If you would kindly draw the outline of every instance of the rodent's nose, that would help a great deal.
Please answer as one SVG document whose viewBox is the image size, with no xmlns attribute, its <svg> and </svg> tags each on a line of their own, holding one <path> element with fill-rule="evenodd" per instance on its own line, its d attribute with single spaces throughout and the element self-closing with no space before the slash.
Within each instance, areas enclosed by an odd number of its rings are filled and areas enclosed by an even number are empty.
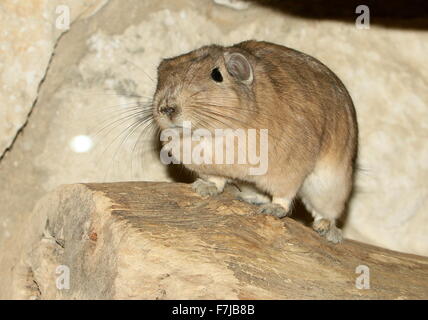
<svg viewBox="0 0 428 320">
<path fill-rule="evenodd" d="M 165 115 L 170 116 L 176 112 L 176 106 L 166 106 L 161 108 L 160 107 L 160 112 Z"/>
</svg>

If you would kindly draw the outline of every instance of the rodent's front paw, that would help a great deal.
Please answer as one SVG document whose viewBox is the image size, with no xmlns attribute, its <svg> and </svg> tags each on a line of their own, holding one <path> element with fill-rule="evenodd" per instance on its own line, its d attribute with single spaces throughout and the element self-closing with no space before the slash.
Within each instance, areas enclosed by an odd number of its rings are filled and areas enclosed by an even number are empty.
<svg viewBox="0 0 428 320">
<path fill-rule="evenodd" d="M 330 228 L 330 221 L 326 219 L 319 219 L 314 221 L 312 226 L 315 231 L 322 236 L 325 236 L 329 230 Z"/>
<path fill-rule="evenodd" d="M 192 185 L 193 190 L 202 196 L 212 196 L 217 195 L 221 192 L 213 182 L 207 181 L 201 179 L 197 179 Z"/>
<path fill-rule="evenodd" d="M 341 230 L 328 220 L 326 219 L 320 219 L 313 222 L 313 229 L 322 236 L 326 238 L 329 242 L 335 243 L 339 243 L 342 242 L 343 238 Z"/>
<path fill-rule="evenodd" d="M 261 205 L 258 211 L 261 214 L 265 214 L 275 216 L 279 218 L 281 218 L 285 217 L 288 213 L 288 212 L 285 208 L 278 204 L 274 203 L 267 203 Z"/>
</svg>

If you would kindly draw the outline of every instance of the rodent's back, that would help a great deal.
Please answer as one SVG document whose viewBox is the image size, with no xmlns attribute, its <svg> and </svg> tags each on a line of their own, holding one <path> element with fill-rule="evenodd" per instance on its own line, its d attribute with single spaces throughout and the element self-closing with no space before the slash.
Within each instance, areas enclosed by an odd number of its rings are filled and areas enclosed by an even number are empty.
<svg viewBox="0 0 428 320">
<path fill-rule="evenodd" d="M 267 101 L 270 102 L 260 107 L 264 109 L 270 109 L 269 112 L 289 119 L 300 120 L 295 125 L 309 126 L 308 130 L 315 130 L 317 135 L 321 138 L 320 152 L 338 152 L 342 150 L 349 156 L 354 158 L 356 153 L 358 132 L 356 115 L 352 100 L 346 88 L 337 76 L 326 66 L 316 59 L 308 55 L 290 48 L 271 43 L 251 40 L 237 44 L 236 47 L 247 52 L 253 56 L 256 62 L 255 67 L 255 85 L 257 89 L 257 81 L 264 82 L 262 90 L 254 94 L 264 96 L 256 99 L 260 102 Z M 265 91 L 268 82 L 272 90 Z M 277 97 L 266 97 L 266 91 L 270 96 L 274 95 Z M 301 122 L 302 117 L 307 120 Z"/>
</svg>

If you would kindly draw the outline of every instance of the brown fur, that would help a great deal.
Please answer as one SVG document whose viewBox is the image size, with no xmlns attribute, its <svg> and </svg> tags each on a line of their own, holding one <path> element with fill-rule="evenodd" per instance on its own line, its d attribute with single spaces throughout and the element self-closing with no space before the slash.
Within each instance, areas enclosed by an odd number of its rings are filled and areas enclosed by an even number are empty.
<svg viewBox="0 0 428 320">
<path fill-rule="evenodd" d="M 337 243 L 341 238 L 334 222 L 342 212 L 351 191 L 355 157 L 357 150 L 357 121 L 352 101 L 345 87 L 335 74 L 319 61 L 305 54 L 286 47 L 266 42 L 246 41 L 230 47 L 208 46 L 174 58 L 163 60 L 158 69 L 158 84 L 154 99 L 154 116 L 159 126 L 163 129 L 171 127 L 184 120 L 191 120 L 193 128 L 251 128 L 260 129 L 269 128 L 268 173 L 260 176 L 252 176 L 248 174 L 249 165 L 236 164 L 226 165 L 187 165 L 188 168 L 198 173 L 202 178 L 195 187 L 201 194 L 213 194 L 213 192 L 204 192 L 204 185 L 221 192 L 226 181 L 235 179 L 254 183 L 258 189 L 272 196 L 272 203 L 262 207 L 261 212 L 282 216 L 288 211 L 295 196 L 299 194 L 317 222 L 322 219 L 330 221 L 330 232 L 324 232 L 329 240 Z M 229 72 L 225 57 L 231 53 L 239 53 L 245 56 L 252 68 L 253 78 L 251 84 L 240 81 Z M 177 110 L 170 119 L 158 111 L 167 105 L 174 105 Z M 210 76 L 212 70 L 218 67 L 223 77 L 223 83 L 216 83 Z"/>
</svg>

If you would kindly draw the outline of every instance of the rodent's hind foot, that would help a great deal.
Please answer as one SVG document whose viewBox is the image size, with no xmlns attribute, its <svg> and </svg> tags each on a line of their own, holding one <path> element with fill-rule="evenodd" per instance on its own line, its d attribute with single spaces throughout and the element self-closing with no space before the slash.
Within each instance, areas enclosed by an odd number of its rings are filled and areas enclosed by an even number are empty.
<svg viewBox="0 0 428 320">
<path fill-rule="evenodd" d="M 237 198 L 237 199 L 245 202 L 256 205 L 260 205 L 265 204 L 270 202 L 270 200 L 267 196 L 255 193 L 250 193 L 242 192 L 238 193 Z"/>
<path fill-rule="evenodd" d="M 278 204 L 274 203 L 265 203 L 260 206 L 258 212 L 260 213 L 258 214 L 262 214 L 271 215 L 280 218 L 287 216 L 288 212 L 284 207 Z"/>
<path fill-rule="evenodd" d="M 341 243 L 343 239 L 342 231 L 338 228 L 336 226 L 332 226 L 329 230 L 326 235 L 326 239 L 330 242 L 337 244 L 337 243 Z"/>
<path fill-rule="evenodd" d="M 335 224 L 327 219 L 316 219 L 313 224 L 313 228 L 317 233 L 326 238 L 327 241 L 334 243 L 338 243 L 342 242 L 343 238 L 341 230 L 335 226 Z"/>
<path fill-rule="evenodd" d="M 198 178 L 195 182 L 192 183 L 192 189 L 200 195 L 203 196 L 213 196 L 217 195 L 221 193 L 221 190 L 218 189 L 215 183 Z"/>
</svg>

